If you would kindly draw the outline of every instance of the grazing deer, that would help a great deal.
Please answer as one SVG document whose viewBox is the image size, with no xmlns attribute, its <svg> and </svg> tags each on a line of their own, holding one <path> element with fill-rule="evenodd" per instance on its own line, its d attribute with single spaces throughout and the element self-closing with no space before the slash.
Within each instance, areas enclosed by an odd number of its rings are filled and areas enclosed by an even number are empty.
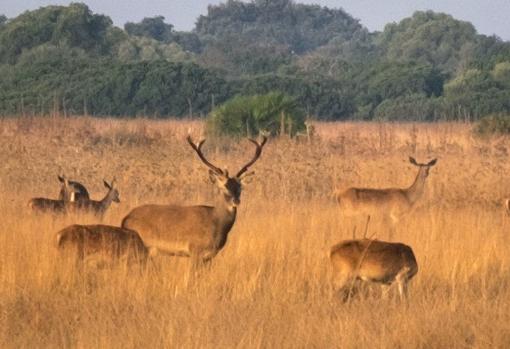
<svg viewBox="0 0 510 349">
<path fill-rule="evenodd" d="M 88 192 L 85 186 L 79 182 L 68 180 L 68 184 L 69 188 L 73 191 L 75 196 L 74 199 L 78 202 L 86 200 L 90 200 L 90 197 Z M 58 180 L 62 183 L 62 187 L 59 196 L 59 200 L 64 200 L 65 192 L 64 183 L 64 179 L 63 177 L 59 175 Z"/>
<path fill-rule="evenodd" d="M 120 203 L 119 193 L 115 185 L 116 183 L 115 177 L 110 184 L 104 179 L 104 186 L 109 190 L 103 199 L 99 201 L 93 200 L 84 200 L 77 202 L 73 204 L 73 208 L 75 212 L 91 213 L 99 217 L 102 217 L 111 204 L 113 202 Z"/>
<path fill-rule="evenodd" d="M 400 297 L 402 299 L 407 296 L 407 283 L 418 271 L 417 263 L 411 247 L 401 243 L 394 243 L 368 239 L 360 240 L 347 240 L 339 243 L 331 248 L 330 259 L 333 270 L 333 280 L 336 291 L 343 294 L 345 300 L 349 299 L 353 285 L 356 280 L 375 282 L 390 286 L 396 281 Z M 386 295 L 389 287 L 384 290 Z"/>
<path fill-rule="evenodd" d="M 148 257 L 148 252 L 139 235 L 134 231 L 117 227 L 105 225 L 71 225 L 61 230 L 56 234 L 57 246 L 60 252 L 70 254 L 80 261 L 97 256 L 104 257 L 112 262 L 123 259 L 130 263 L 135 262 L 144 263 Z"/>
<path fill-rule="evenodd" d="M 390 219 L 393 227 L 402 216 L 410 212 L 413 207 L 423 195 L 426 178 L 428 177 L 430 168 L 436 164 L 437 159 L 432 160 L 426 164 L 417 163 L 415 159 L 411 157 L 409 159 L 410 163 L 418 167 L 418 173 L 412 185 L 407 188 L 392 188 L 382 189 L 360 188 L 350 188 L 340 193 L 335 194 L 341 212 L 344 217 L 359 215 L 364 215 L 374 217 L 381 217 L 386 221 Z M 390 231 L 390 240 L 391 238 L 391 229 Z"/>
<path fill-rule="evenodd" d="M 137 231 L 152 255 L 160 251 L 170 255 L 191 257 L 198 262 L 206 262 L 213 258 L 225 245 L 230 231 L 235 222 L 237 207 L 240 203 L 240 198 L 243 180 L 251 173 L 247 173 L 248 168 L 254 164 L 260 156 L 268 137 L 264 137 L 261 143 L 249 139 L 256 147 L 255 156 L 231 178 L 227 171 L 219 168 L 210 163 L 203 154 L 201 148 L 205 140 L 200 141 L 196 146 L 188 135 L 187 140 L 202 162 L 209 167 L 210 180 L 216 185 L 220 193 L 217 197 L 217 204 L 212 206 L 144 205 L 133 209 L 122 221 L 122 227 Z"/>
<path fill-rule="evenodd" d="M 28 207 L 33 211 L 37 213 L 43 213 L 64 214 L 68 213 L 70 206 L 74 203 L 75 199 L 75 194 L 70 185 L 69 182 L 65 176 L 62 176 L 63 188 L 62 186 L 63 195 L 61 200 L 50 199 L 46 198 L 34 198 L 30 199 L 28 203 Z"/>
</svg>

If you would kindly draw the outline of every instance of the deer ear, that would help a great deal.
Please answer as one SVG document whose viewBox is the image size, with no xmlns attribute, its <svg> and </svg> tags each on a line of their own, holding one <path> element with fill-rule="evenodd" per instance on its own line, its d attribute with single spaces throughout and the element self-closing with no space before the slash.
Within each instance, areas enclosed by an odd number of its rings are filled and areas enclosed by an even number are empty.
<svg viewBox="0 0 510 349">
<path fill-rule="evenodd" d="M 238 177 L 239 182 L 244 185 L 250 183 L 252 179 L 252 176 L 256 173 L 253 171 L 249 172 L 247 172 L 243 173 L 240 177 Z"/>
<path fill-rule="evenodd" d="M 105 180 L 103 180 L 104 184 L 105 187 L 109 189 L 111 189 L 112 188 L 110 184 Z"/>
<path fill-rule="evenodd" d="M 58 180 L 63 183 L 64 182 L 64 178 L 60 175 L 58 175 Z"/>
<path fill-rule="evenodd" d="M 217 183 L 224 183 L 227 181 L 228 177 L 223 173 L 219 173 L 215 171 L 211 170 L 209 170 L 209 178 L 211 181 L 212 182 L 216 184 Z"/>
<path fill-rule="evenodd" d="M 414 165 L 419 166 L 419 165 L 416 160 L 412 157 L 409 157 L 409 159 L 410 163 Z"/>
<path fill-rule="evenodd" d="M 437 158 L 432 160 L 426 165 L 429 166 L 434 166 L 436 164 L 437 160 Z"/>
</svg>

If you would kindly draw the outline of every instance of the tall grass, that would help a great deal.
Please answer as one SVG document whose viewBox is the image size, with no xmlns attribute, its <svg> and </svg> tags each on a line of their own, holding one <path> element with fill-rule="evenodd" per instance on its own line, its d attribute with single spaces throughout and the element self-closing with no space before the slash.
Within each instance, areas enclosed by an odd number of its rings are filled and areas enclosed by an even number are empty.
<svg viewBox="0 0 510 349">
<path fill-rule="evenodd" d="M 63 173 L 86 184 L 93 198 L 100 198 L 106 193 L 101 180 L 117 176 L 122 203 L 111 206 L 102 223 L 118 225 L 131 208 L 144 203 L 174 203 L 191 204 L 212 202 L 213 195 L 206 171 L 184 140 L 189 128 L 196 139 L 203 130 L 200 122 L 76 119 L 13 119 L 0 120 L 0 348 L 34 347 L 123 348 L 156 347 L 216 348 L 220 347 L 337 348 L 466 348 L 510 347 L 510 219 L 501 208 L 503 197 L 510 196 L 508 138 L 481 139 L 472 138 L 469 124 L 402 124 L 322 123 L 315 125 L 318 136 L 309 143 L 283 139 L 271 140 L 254 169 L 256 173 L 243 192 L 238 217 L 226 245 L 207 270 L 192 270 L 187 259 L 157 256 L 144 271 L 122 266 L 112 269 L 79 271 L 62 264 L 55 250 L 55 232 L 70 223 L 96 223 L 92 216 L 62 218 L 34 217 L 24 206 L 32 196 L 57 197 L 59 187 L 56 174 Z M 376 286 L 370 296 L 358 297 L 345 304 L 332 297 L 328 253 L 330 246 L 342 239 L 353 237 L 354 221 L 341 221 L 331 195 L 334 189 L 348 186 L 395 187 L 410 185 L 417 171 L 406 159 L 411 155 L 422 161 L 438 156 L 439 160 L 428 178 L 425 195 L 414 212 L 399 223 L 394 238 L 413 246 L 420 270 L 411 282 L 409 304 L 379 299 Z M 203 150 L 215 164 L 237 171 L 252 155 L 254 146 L 245 141 L 207 140 Z M 386 227 L 375 221 L 368 229 L 380 239 L 386 238 Z"/>
</svg>

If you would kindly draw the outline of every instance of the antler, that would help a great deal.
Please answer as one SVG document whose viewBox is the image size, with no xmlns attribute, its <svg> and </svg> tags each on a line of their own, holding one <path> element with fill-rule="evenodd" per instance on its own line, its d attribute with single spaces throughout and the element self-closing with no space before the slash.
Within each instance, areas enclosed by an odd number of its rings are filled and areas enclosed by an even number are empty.
<svg viewBox="0 0 510 349">
<path fill-rule="evenodd" d="M 211 169 L 215 172 L 219 174 L 223 174 L 225 172 L 219 168 L 210 163 L 205 157 L 202 152 L 201 149 L 202 146 L 205 141 L 205 139 L 201 140 L 198 144 L 198 146 L 193 142 L 190 135 L 188 135 L 187 140 L 188 142 L 195 151 L 201 160 Z"/>
<path fill-rule="evenodd" d="M 267 137 L 263 135 L 263 139 L 260 144 L 256 141 L 252 139 L 247 139 L 251 142 L 254 143 L 256 147 L 256 151 L 254 156 L 253 159 L 244 166 L 239 171 L 236 175 L 236 177 L 240 177 L 243 173 L 247 171 L 249 167 L 255 163 L 257 161 L 261 154 L 263 146 L 264 146 L 267 141 Z"/>
</svg>

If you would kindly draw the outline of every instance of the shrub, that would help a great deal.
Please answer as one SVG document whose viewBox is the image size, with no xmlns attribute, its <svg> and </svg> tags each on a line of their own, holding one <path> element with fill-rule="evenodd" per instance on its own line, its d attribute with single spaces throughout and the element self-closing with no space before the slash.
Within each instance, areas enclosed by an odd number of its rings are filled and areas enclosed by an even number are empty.
<svg viewBox="0 0 510 349">
<path fill-rule="evenodd" d="M 296 132 L 301 131 L 305 128 L 304 121 L 305 111 L 298 104 L 295 99 L 280 92 L 272 92 L 264 95 L 244 96 L 236 96 L 212 111 L 207 121 L 207 131 L 216 135 L 245 136 L 255 135 L 262 131 L 274 136 L 283 133 L 293 136 Z"/>
<path fill-rule="evenodd" d="M 475 133 L 481 135 L 504 134 L 510 134 L 510 115 L 506 114 L 492 114 L 481 118 L 478 122 L 475 127 Z"/>
</svg>

